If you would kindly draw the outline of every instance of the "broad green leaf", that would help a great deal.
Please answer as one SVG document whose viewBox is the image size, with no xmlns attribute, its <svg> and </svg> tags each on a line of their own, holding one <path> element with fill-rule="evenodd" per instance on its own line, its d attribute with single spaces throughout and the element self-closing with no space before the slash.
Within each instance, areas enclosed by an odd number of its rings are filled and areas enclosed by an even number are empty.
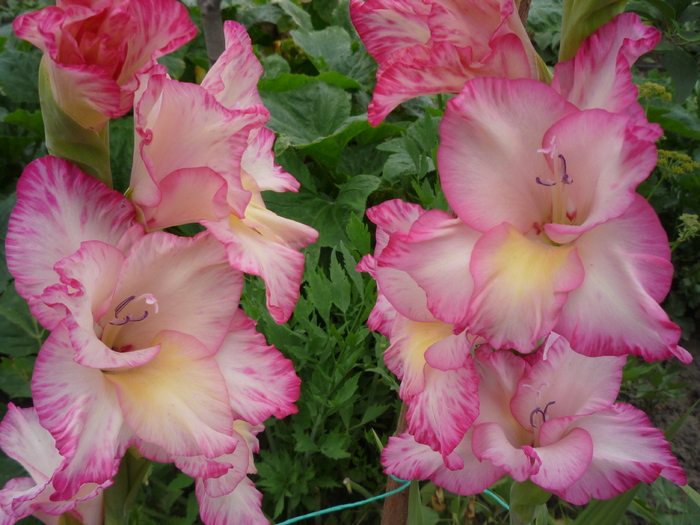
<svg viewBox="0 0 700 525">
<path fill-rule="evenodd" d="M 671 75 L 675 89 L 674 96 L 674 101 L 679 104 L 685 101 L 692 92 L 695 85 L 698 79 L 698 66 L 694 58 L 688 52 L 676 46 L 672 51 L 663 54 L 663 61 L 664 67 L 668 70 Z"/>
<path fill-rule="evenodd" d="M 364 217 L 366 199 L 379 185 L 379 178 L 368 175 L 360 175 L 339 186 L 339 194 L 334 201 L 327 197 L 310 191 L 305 191 L 303 187 L 298 193 L 281 193 L 265 192 L 264 199 L 269 208 L 281 216 L 302 222 L 317 229 L 320 234 L 317 242 L 318 246 L 336 246 L 342 239 L 345 243 L 350 240 L 346 232 L 346 228 L 353 214 Z"/>
<path fill-rule="evenodd" d="M 32 357 L 0 358 L 0 389 L 5 392 L 11 398 L 28 398 L 32 396 L 30 383 L 35 359 L 32 355 Z"/>
<path fill-rule="evenodd" d="M 9 49 L 0 54 L 0 86 L 5 95 L 15 102 L 19 103 L 26 102 L 35 104 L 39 104 L 38 83 L 38 76 L 39 66 L 42 56 L 38 50 L 34 52 L 23 52 L 11 49 Z"/>
<path fill-rule="evenodd" d="M 281 72 L 274 77 L 262 80 L 258 84 L 259 91 L 280 92 L 293 90 L 299 88 L 307 84 L 321 81 L 330 84 L 335 85 L 343 89 L 358 89 L 362 87 L 358 82 L 335 71 L 327 71 L 317 76 L 311 76 L 300 74 L 291 74 L 288 72 Z M 286 65 L 288 63 L 282 59 Z"/>
<path fill-rule="evenodd" d="M 143 479 L 150 467 L 151 461 L 141 456 L 135 449 L 131 448 L 126 453 L 120 464 L 118 472 L 114 479 L 113 484 L 104 491 L 105 501 L 105 525 L 129 525 L 129 513 L 141 486 Z"/>
<path fill-rule="evenodd" d="M 258 84 L 258 89 L 262 89 L 260 85 L 267 80 L 273 79 L 282 74 L 287 74 L 291 73 L 290 65 L 281 55 L 273 54 L 262 59 L 262 63 L 264 70 L 261 80 Z"/>
<path fill-rule="evenodd" d="M 18 109 L 13 112 L 8 114 L 4 117 L 3 121 L 20 127 L 30 131 L 39 137 L 44 138 L 44 126 L 41 111 L 37 110 L 31 113 L 24 109 Z"/>
<path fill-rule="evenodd" d="M 540 514 L 540 509 L 551 498 L 552 494 L 529 480 L 522 482 L 512 482 L 510 493 L 510 510 L 512 518 L 511 523 L 529 523 Z"/>
<path fill-rule="evenodd" d="M 658 10 L 662 17 L 663 21 L 667 27 L 671 27 L 676 18 L 676 13 L 674 8 L 668 3 L 663 0 L 643 0 L 648 4 L 652 6 Z"/>
<path fill-rule="evenodd" d="M 587 506 L 574 522 L 574 525 L 617 525 L 634 499 L 635 496 L 641 485 L 638 484 L 631 489 L 613 498 L 606 500 L 598 500 L 592 499 Z"/>
<path fill-rule="evenodd" d="M 365 144 L 367 145 L 349 146 L 343 149 L 339 157 L 337 167 L 338 172 L 353 176 L 363 174 L 376 175 L 380 175 L 389 156 L 389 153 L 377 149 L 375 144 Z"/>
<path fill-rule="evenodd" d="M 646 110 L 648 121 L 660 124 L 665 131 L 676 133 L 679 135 L 696 140 L 700 140 L 700 119 L 686 110 L 681 105 L 659 103 L 659 105 L 651 106 Z"/>
<path fill-rule="evenodd" d="M 312 30 L 313 27 L 310 15 L 306 11 L 290 0 L 273 0 L 273 3 L 279 5 L 286 14 L 290 16 L 295 23 L 301 28 L 307 30 Z"/>
<path fill-rule="evenodd" d="M 9 218 L 12 210 L 17 200 L 16 193 L 13 193 L 0 200 L 0 295 L 4 292 L 11 281 L 12 277 L 7 268 L 5 248 L 5 240 L 7 232 Z M 0 331 L 0 335 L 4 332 Z"/>
<path fill-rule="evenodd" d="M 126 116 L 121 118 L 111 120 L 109 124 L 110 131 L 109 136 L 110 148 L 111 154 L 110 161 L 113 178 L 114 189 L 121 193 L 125 193 L 130 184 L 131 171 L 133 158 L 134 138 L 134 124 L 132 116 Z"/>
<path fill-rule="evenodd" d="M 9 285 L 0 298 L 0 353 L 14 357 L 22 357 L 37 354 L 45 338 L 48 334 L 31 314 L 26 301 L 17 294 L 14 285 Z"/>
<path fill-rule="evenodd" d="M 591 35 L 601 26 L 610 21 L 616 16 L 623 12 L 627 0 L 564 0 L 563 5 L 561 38 L 559 56 L 559 62 L 573 58 L 584 39 Z"/>
<path fill-rule="evenodd" d="M 260 93 L 266 107 L 270 111 L 271 117 L 268 127 L 279 134 L 286 136 L 292 146 L 307 145 L 332 135 L 340 131 L 350 116 L 350 95 L 338 87 L 324 82 L 315 82 L 304 85 L 297 89 L 281 92 L 268 92 L 264 91 Z"/>
</svg>

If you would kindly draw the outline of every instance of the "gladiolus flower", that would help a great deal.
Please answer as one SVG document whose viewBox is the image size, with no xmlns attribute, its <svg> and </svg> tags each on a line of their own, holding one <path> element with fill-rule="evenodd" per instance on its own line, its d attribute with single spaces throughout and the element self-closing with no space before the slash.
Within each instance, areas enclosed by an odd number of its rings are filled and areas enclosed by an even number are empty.
<svg viewBox="0 0 700 525">
<path fill-rule="evenodd" d="M 444 93 L 458 93 L 466 81 L 476 77 L 491 76 L 514 78 L 538 78 L 536 54 L 520 20 L 512 0 L 470 0 L 463 2 L 452 2 L 444 0 L 351 0 L 350 11 L 353 22 L 368 51 L 380 63 L 373 99 L 368 109 L 368 120 L 375 127 L 399 104 L 417 96 Z"/>
<path fill-rule="evenodd" d="M 78 3 L 67 0 L 58 0 L 57 5 L 20 16 L 12 24 L 17 36 L 32 43 L 44 52 L 44 59 L 54 96 L 61 109 L 83 127 L 100 131 L 109 119 L 120 117 L 129 111 L 133 105 L 133 95 L 138 86 L 136 74 L 145 72 L 154 65 L 157 58 L 176 49 L 194 37 L 197 30 L 190 20 L 186 9 L 181 3 L 171 0 L 90 0 Z"/>
<path fill-rule="evenodd" d="M 235 269 L 261 276 L 266 283 L 268 309 L 275 320 L 281 324 L 289 318 L 298 298 L 304 259 L 299 250 L 315 240 L 318 234 L 313 228 L 278 216 L 266 208 L 260 191 L 297 191 L 299 182 L 275 165 L 272 149 L 274 134 L 263 126 L 270 116 L 261 103 L 256 86 L 263 69 L 253 54 L 249 38 L 243 26 L 227 21 L 225 28 L 227 48 L 199 86 L 170 80 L 163 72 L 152 75 L 143 92 L 138 95 L 135 114 L 137 137 L 131 183 L 131 198 L 142 213 L 146 227 L 150 230 L 199 221 L 225 246 L 229 262 Z"/>
<path fill-rule="evenodd" d="M 7 243 L 8 257 L 20 291 L 29 290 L 34 303 L 43 302 L 48 309 L 51 333 L 38 355 L 31 386 L 40 423 L 54 436 L 59 453 L 70 461 L 53 476 L 57 499 L 71 499 L 85 483 L 104 483 L 115 474 L 120 459 L 128 447 L 134 445 L 148 458 L 201 456 L 210 459 L 234 453 L 239 440 L 234 436 L 234 421 L 241 418 L 255 426 L 270 415 L 284 416 L 296 410 L 292 403 L 298 396 L 299 381 L 291 365 L 275 348 L 264 345 L 251 322 L 237 310 L 243 275 L 229 265 L 222 245 L 206 232 L 190 239 L 159 232 L 144 235 L 141 226 L 130 227 L 134 212 L 131 203 L 62 160 L 50 157 L 33 162 L 18 183 L 18 204 L 11 217 Z M 39 245 L 47 252 L 29 271 L 18 263 L 27 259 Z M 98 219 L 85 226 L 94 210 Z M 211 473 L 205 469 L 197 474 L 208 478 Z M 77 244 L 78 249 L 68 255 L 63 255 Z M 101 226 L 106 232 L 92 232 Z M 274 389 L 267 384 L 274 377 Z"/>
<path fill-rule="evenodd" d="M 686 478 L 661 432 L 653 428 L 643 412 L 625 403 L 614 403 L 621 380 L 624 357 L 604 357 L 590 358 L 573 352 L 564 338 L 552 333 L 542 350 L 528 361 L 507 351 L 494 352 L 484 347 L 477 349 L 475 361 L 479 376 L 480 415 L 453 453 L 461 458 L 465 467 L 456 470 L 447 467 L 441 455 L 416 442 L 409 433 L 390 440 L 382 455 L 382 462 L 388 473 L 407 479 L 430 479 L 438 485 L 456 493 L 466 495 L 481 492 L 507 473 L 517 481 L 531 480 L 546 490 L 573 504 L 586 504 L 590 498 L 609 499 L 641 482 L 650 483 L 662 476 L 679 485 L 686 485 Z"/>
</svg>

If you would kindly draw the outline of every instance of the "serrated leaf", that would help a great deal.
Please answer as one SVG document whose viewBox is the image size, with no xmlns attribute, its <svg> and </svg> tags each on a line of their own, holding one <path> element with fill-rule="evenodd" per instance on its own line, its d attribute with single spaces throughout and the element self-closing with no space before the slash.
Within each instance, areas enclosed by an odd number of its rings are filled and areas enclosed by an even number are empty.
<svg viewBox="0 0 700 525">
<path fill-rule="evenodd" d="M 338 407 L 350 400 L 355 393 L 357 389 L 360 376 L 358 373 L 342 384 L 342 385 L 338 390 L 333 397 L 332 402 L 332 406 Z"/>
<path fill-rule="evenodd" d="M 347 434 L 341 434 L 337 432 L 332 432 L 327 434 L 321 439 L 320 452 L 331 459 L 344 459 L 352 456 L 347 451 L 351 441 L 351 437 Z"/>
<path fill-rule="evenodd" d="M 345 243 L 341 240 L 339 244 L 339 249 L 343 256 L 346 271 L 354 284 L 361 301 L 364 301 L 364 285 L 362 275 L 355 268 L 358 263 L 350 253 Z"/>
<path fill-rule="evenodd" d="M 339 263 L 335 252 L 331 254 L 330 269 L 330 281 L 333 289 L 332 302 L 344 313 L 346 313 L 350 305 L 351 295 L 351 285 L 345 272 Z"/>
<path fill-rule="evenodd" d="M 367 227 L 359 217 L 364 216 L 363 212 L 362 215 L 354 214 L 349 218 L 346 229 L 347 234 L 350 241 L 350 245 L 357 250 L 360 254 L 362 256 L 369 254 L 371 249 L 371 236 Z"/>
<path fill-rule="evenodd" d="M 318 271 L 312 272 L 308 275 L 308 285 L 306 289 L 306 295 L 308 299 L 313 305 L 319 313 L 326 324 L 330 324 L 330 312 L 332 301 L 332 295 L 330 283 L 321 269 L 316 270 Z"/>
</svg>

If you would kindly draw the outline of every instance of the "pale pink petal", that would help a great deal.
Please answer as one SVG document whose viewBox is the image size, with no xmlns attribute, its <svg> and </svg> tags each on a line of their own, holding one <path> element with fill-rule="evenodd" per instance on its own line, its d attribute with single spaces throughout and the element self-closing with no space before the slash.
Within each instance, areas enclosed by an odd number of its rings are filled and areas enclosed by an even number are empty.
<svg viewBox="0 0 700 525">
<path fill-rule="evenodd" d="M 256 490 L 254 485 L 246 476 L 238 485 L 234 491 L 227 495 L 216 498 L 210 497 L 206 492 L 201 481 L 196 482 L 196 492 L 200 507 L 200 516 L 205 525 L 228 525 L 232 524 L 241 525 L 265 525 L 269 523 L 261 511 L 262 494 Z"/>
<path fill-rule="evenodd" d="M 593 358 L 581 355 L 572 350 L 565 338 L 552 334 L 556 339 L 546 352 L 546 358 L 543 352 L 538 352 L 530 362 L 532 368 L 526 376 L 519 381 L 517 392 L 510 404 L 512 413 L 524 428 L 529 428 L 531 411 L 535 408 L 546 409 L 548 419 L 569 416 L 590 414 L 610 407 L 617 397 L 622 377 L 622 368 L 626 361 L 626 357 L 601 357 Z"/>
<path fill-rule="evenodd" d="M 686 476 L 671 453 L 670 448 L 661 431 L 652 427 L 647 416 L 641 411 L 627 404 L 619 403 L 602 412 L 577 419 L 571 424 L 587 431 L 591 436 L 593 443 L 593 457 L 590 465 L 584 476 L 570 487 L 556 492 L 562 499 L 577 505 L 586 504 L 590 498 L 605 499 L 611 498 L 631 488 L 639 482 L 652 483 L 660 475 L 679 485 L 686 485 Z"/>
<path fill-rule="evenodd" d="M 551 189 L 536 183 L 536 176 L 549 177 L 550 170 L 543 154 L 537 152 L 542 148 L 542 136 L 556 122 L 577 109 L 544 83 L 526 79 L 510 80 L 499 78 L 477 78 L 467 83 L 459 96 L 450 100 L 440 127 L 441 143 L 438 150 L 438 161 L 443 189 L 449 203 L 459 217 L 472 228 L 484 232 L 506 221 L 523 233 L 531 229 L 534 223 L 543 224 L 551 213 L 552 205 Z"/>
<path fill-rule="evenodd" d="M 172 172 L 184 168 L 209 168 L 224 178 L 228 186 L 227 201 L 236 213 L 242 216 L 250 198 L 250 193 L 243 189 L 240 177 L 241 158 L 247 146 L 249 132 L 266 121 L 267 113 L 261 105 L 242 110 L 230 110 L 222 106 L 213 96 L 199 86 L 170 80 L 161 75 L 156 75 L 149 80 L 148 87 L 136 105 L 135 114 L 135 126 L 138 134 L 131 180 L 132 200 L 141 207 L 157 207 L 164 197 L 158 187 L 161 181 Z"/>
<path fill-rule="evenodd" d="M 566 489 L 582 477 L 591 463 L 594 452 L 592 439 L 588 432 L 581 428 L 574 428 L 566 436 L 552 443 L 541 442 L 538 448 L 524 447 L 539 458 L 541 465 L 538 472 L 532 474 L 530 479 L 545 490 L 552 491 Z M 542 427 L 541 432 L 545 432 L 546 422 Z"/>
<path fill-rule="evenodd" d="M 406 433 L 398 437 L 390 437 L 387 445 L 382 452 L 382 463 L 385 467 L 387 472 L 406 480 L 417 479 L 431 479 L 435 484 L 455 493 L 465 495 L 478 494 L 489 487 L 504 475 L 506 471 L 493 465 L 490 461 L 479 461 L 471 451 L 471 435 L 474 431 L 470 430 L 451 456 L 459 456 L 465 467 L 455 471 L 448 469 L 443 462 L 443 458 L 439 453 L 432 450 L 428 446 L 417 443 L 410 434 Z"/>
<path fill-rule="evenodd" d="M 196 36 L 197 29 L 190 19 L 187 9 L 183 4 L 172 0 L 131 0 L 128 4 L 127 11 L 131 14 L 136 25 L 136 31 L 128 40 L 128 50 L 118 81 L 121 86 L 127 83 L 137 70 L 152 61 L 175 50 Z"/>
<path fill-rule="evenodd" d="M 394 54 L 389 61 L 383 63 L 377 74 L 377 81 L 373 99 L 368 108 L 368 121 L 375 127 L 399 104 L 417 96 L 444 93 L 458 93 L 467 81 L 479 76 L 496 74 L 513 78 L 530 77 L 530 69 L 525 52 L 518 37 L 510 35 L 499 40 L 501 48 L 488 57 L 492 64 L 482 63 L 475 58 L 471 47 L 461 47 L 445 42 L 434 43 L 430 45 L 417 45 Z"/>
<path fill-rule="evenodd" d="M 428 16 L 431 9 L 430 4 L 419 0 L 350 0 L 350 14 L 354 25 L 368 52 L 381 64 L 389 59 L 391 54 L 404 48 L 427 43 L 431 36 L 428 24 Z"/>
<path fill-rule="evenodd" d="M 654 49 L 662 36 L 653 26 L 643 25 L 637 14 L 625 13 L 619 15 L 612 21 L 602 26 L 591 36 L 584 40 L 575 57 L 556 65 L 552 86 L 568 100 L 581 109 L 601 108 L 616 113 L 624 113 L 636 120 L 645 120 L 643 110 L 637 102 L 637 87 L 632 81 L 630 66 L 643 54 Z"/>
<path fill-rule="evenodd" d="M 102 484 L 111 479 L 116 473 L 123 451 L 119 439 L 123 421 L 115 390 L 101 371 L 85 367 L 74 362 L 74 351 L 71 347 L 66 328 L 61 323 L 51 334 L 43 346 L 37 358 L 32 379 L 32 390 L 36 409 L 43 427 L 50 431 L 55 440 L 59 453 L 70 460 L 64 468 L 56 473 L 53 482 L 56 492 L 55 500 L 67 500 L 77 493 L 83 484 L 90 483 Z"/>
<path fill-rule="evenodd" d="M 145 365 L 127 370 L 105 373 L 105 378 L 114 385 L 125 420 L 138 436 L 144 440 L 158 445 L 173 455 L 190 456 L 201 454 L 210 459 L 232 452 L 238 441 L 232 437 L 233 414 L 228 404 L 228 394 L 224 379 L 215 360 L 206 347 L 193 337 L 179 332 L 162 331 L 152 343 L 161 345 L 161 352 Z"/>
<path fill-rule="evenodd" d="M 225 180 L 214 171 L 207 167 L 198 167 L 178 169 L 172 172 L 160 181 L 159 187 L 162 197 L 160 205 L 156 207 L 147 207 L 142 210 L 144 221 L 148 230 L 156 230 L 178 225 L 197 222 L 201 220 L 217 220 L 223 217 L 227 217 L 230 212 L 227 201 L 227 185 Z"/>
<path fill-rule="evenodd" d="M 467 307 L 473 284 L 469 272 L 469 262 L 473 248 L 480 234 L 460 221 L 439 210 L 432 210 L 421 215 L 413 224 L 409 234 L 394 234 L 378 260 L 378 268 L 386 267 L 406 272 L 427 294 L 427 307 L 434 316 L 447 323 L 456 324 L 465 319 Z M 405 316 L 401 289 L 387 285 L 379 268 L 376 276 L 380 288 L 397 310 Z M 423 305 L 415 304 L 415 308 Z"/>
<path fill-rule="evenodd" d="M 158 332 L 173 329 L 193 336 L 206 346 L 211 355 L 217 351 L 228 331 L 231 320 L 237 308 L 242 286 L 242 274 L 232 269 L 227 262 L 223 248 L 213 237 L 205 232 L 193 238 L 178 237 L 164 232 L 153 232 L 145 237 L 135 246 L 124 264 L 116 285 L 112 303 L 106 314 L 98 323 L 105 329 L 100 338 L 109 348 L 126 348 L 137 349 L 149 347 Z M 143 299 L 134 300 L 117 316 L 122 320 L 126 315 L 139 316 L 148 311 L 147 319 L 137 322 L 130 322 L 123 325 L 112 325 L 116 308 L 121 302 L 130 297 L 142 298 L 144 294 L 152 296 L 157 304 L 149 304 Z"/>
<path fill-rule="evenodd" d="M 474 291 L 470 301 L 468 322 L 470 331 L 483 337 L 495 348 L 513 348 L 522 353 L 531 353 L 536 349 L 538 340 L 551 332 L 559 317 L 561 310 L 570 292 L 580 286 L 585 275 L 575 247 L 555 247 L 524 236 L 508 223 L 503 223 L 482 236 L 475 245 L 471 261 L 471 271 L 474 281 Z"/>
<path fill-rule="evenodd" d="M 439 370 L 445 371 L 450 370 L 456 370 L 465 366 L 471 366 L 470 351 L 472 346 L 472 342 L 471 338 L 467 332 L 462 332 L 454 336 L 454 329 L 452 328 L 453 333 L 428 347 L 425 353 L 425 359 L 428 365 Z"/>
<path fill-rule="evenodd" d="M 398 231 L 406 233 L 410 231 L 412 225 L 426 210 L 422 209 L 419 205 L 405 202 L 399 199 L 393 199 L 368 209 L 366 212 L 367 217 L 377 226 L 374 256 L 378 258 L 389 241 L 391 234 Z"/>
<path fill-rule="evenodd" d="M 200 85 L 217 98 L 222 105 L 228 108 L 245 108 L 262 103 L 257 90 L 257 83 L 263 72 L 263 68 L 253 52 L 250 38 L 244 26 L 234 21 L 226 21 L 224 25 L 224 32 L 226 49 L 209 71 Z"/>
<path fill-rule="evenodd" d="M 238 419 L 234 424 L 234 431 L 233 436 L 239 441 L 235 451 L 231 454 L 216 459 L 220 461 L 230 462 L 231 467 L 224 476 L 212 477 L 203 479 L 204 493 L 213 498 L 217 498 L 233 492 L 246 475 L 246 473 L 257 473 L 253 461 L 253 452 L 258 450 L 258 441 L 254 434 L 262 430 L 262 426 L 255 427 L 244 421 Z"/>
<path fill-rule="evenodd" d="M 472 359 L 466 361 L 465 366 L 456 370 L 443 371 L 425 365 L 425 383 L 424 390 L 409 400 L 407 416 L 408 432 L 412 434 L 417 442 L 426 444 L 446 457 L 453 452 L 473 423 L 479 413 L 478 378 Z"/>
<path fill-rule="evenodd" d="M 675 356 L 685 363 L 692 361 L 690 354 L 677 345 L 680 337 L 680 328 L 670 321 L 658 302 L 663 299 L 670 286 L 672 269 L 666 235 L 654 211 L 642 196 L 637 196 L 630 208 L 620 217 L 598 226 L 582 235 L 575 244 L 587 274 L 581 286 L 571 293 L 554 330 L 567 338 L 575 351 L 589 356 L 637 354 L 650 361 L 654 361 Z"/>
<path fill-rule="evenodd" d="M 241 169 L 255 180 L 259 191 L 268 191 L 283 192 L 288 191 L 297 192 L 300 186 L 298 181 L 274 162 L 274 155 L 273 146 L 275 139 L 275 133 L 266 128 L 260 128 L 251 132 L 248 142 L 248 146 L 244 151 L 241 161 Z"/>
<path fill-rule="evenodd" d="M 396 310 L 381 292 L 378 290 L 376 303 L 368 317 L 367 324 L 370 329 L 378 332 L 387 337 L 390 337 L 393 324 L 397 314 Z M 356 271 L 367 271 L 361 269 L 359 264 Z M 367 255 L 363 261 L 372 256 Z"/>
<path fill-rule="evenodd" d="M 552 241 L 559 244 L 571 243 L 578 235 L 599 224 L 620 215 L 630 206 L 636 195 L 635 187 L 648 177 L 657 162 L 656 148 L 652 142 L 637 138 L 627 117 L 600 110 L 587 110 L 565 117 L 551 127 L 544 135 L 543 146 L 555 143 L 558 154 L 564 156 L 567 174 L 572 181 L 569 186 L 569 195 L 574 217 L 572 225 L 546 224 L 544 230 Z M 559 187 L 551 187 L 550 191 L 560 191 Z"/>
<path fill-rule="evenodd" d="M 318 233 L 309 227 L 275 215 L 267 210 L 261 209 L 256 214 L 251 207 L 246 211 L 246 222 L 231 214 L 230 220 L 218 222 L 200 221 L 225 247 L 230 265 L 240 271 L 262 277 L 266 284 L 267 307 L 276 323 L 284 323 L 289 319 L 297 301 L 303 272 L 304 256 L 296 250 L 314 240 Z"/>
<path fill-rule="evenodd" d="M 527 447 L 520 448 L 513 445 L 506 436 L 502 427 L 497 423 L 482 423 L 474 427 L 472 438 L 472 450 L 475 456 L 481 461 L 488 460 L 494 465 L 507 471 L 515 480 L 520 482 L 524 481 L 539 470 L 542 461 Z"/>
<path fill-rule="evenodd" d="M 58 283 L 59 277 L 53 268 L 58 261 L 75 252 L 83 241 L 96 240 L 115 245 L 134 222 L 135 216 L 132 204 L 117 192 L 110 190 L 103 184 L 79 170 L 76 166 L 56 157 L 45 157 L 30 164 L 25 170 L 17 185 L 18 201 L 10 218 L 6 243 L 8 268 L 15 277 L 15 284 L 19 293 L 25 297 L 41 294 L 46 287 Z M 53 329 L 61 319 L 47 307 L 39 307 L 37 302 L 33 302 L 33 314 L 49 329 Z"/>
<path fill-rule="evenodd" d="M 394 311 L 416 322 L 431 322 L 436 320 L 433 314 L 428 310 L 426 293 L 407 272 L 391 267 L 377 267 L 370 274 L 376 279 L 378 289 Z"/>
<path fill-rule="evenodd" d="M 228 401 L 233 409 L 236 418 L 244 419 L 255 426 L 271 416 L 282 418 L 297 412 L 297 408 L 293 403 L 298 399 L 300 391 L 300 380 L 296 375 L 291 361 L 285 358 L 275 347 L 267 345 L 264 336 L 255 330 L 255 323 L 247 316 L 239 309 L 231 325 L 231 330 L 221 346 L 215 358 L 226 382 L 229 397 Z"/>
</svg>

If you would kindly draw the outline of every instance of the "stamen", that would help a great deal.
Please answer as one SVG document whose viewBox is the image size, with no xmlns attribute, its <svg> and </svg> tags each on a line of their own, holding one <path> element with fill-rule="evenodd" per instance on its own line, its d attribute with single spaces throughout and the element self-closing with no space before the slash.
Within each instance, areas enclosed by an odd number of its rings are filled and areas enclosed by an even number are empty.
<svg viewBox="0 0 700 525">
<path fill-rule="evenodd" d="M 542 180 L 539 176 L 537 177 L 536 178 L 536 182 L 541 185 L 550 187 L 556 185 L 556 182 L 548 179 Z"/>
<path fill-rule="evenodd" d="M 132 295 L 124 300 L 115 307 L 114 313 L 115 317 L 118 317 L 119 313 L 131 302 L 132 302 L 136 297 Z"/>
<path fill-rule="evenodd" d="M 117 319 L 108 323 L 115 326 L 121 326 L 126 324 L 129 322 L 136 322 L 144 320 L 148 317 L 148 312 L 146 309 L 142 315 L 137 317 L 133 317 L 127 314 L 123 319 Z"/>
<path fill-rule="evenodd" d="M 563 184 L 571 184 L 574 182 L 573 181 L 567 173 L 567 168 L 566 161 L 563 155 L 559 154 L 558 156 L 560 160 L 561 158 L 562 164 L 562 176 L 561 180 Z"/>
<path fill-rule="evenodd" d="M 537 428 L 540 426 L 535 424 L 534 419 L 537 413 L 542 414 L 542 423 L 547 422 L 546 416 L 547 418 L 547 410 L 549 406 L 555 404 L 555 401 L 552 401 L 546 404 L 544 411 L 539 406 L 531 412 L 529 420 L 530 424 L 533 428 Z"/>
</svg>

